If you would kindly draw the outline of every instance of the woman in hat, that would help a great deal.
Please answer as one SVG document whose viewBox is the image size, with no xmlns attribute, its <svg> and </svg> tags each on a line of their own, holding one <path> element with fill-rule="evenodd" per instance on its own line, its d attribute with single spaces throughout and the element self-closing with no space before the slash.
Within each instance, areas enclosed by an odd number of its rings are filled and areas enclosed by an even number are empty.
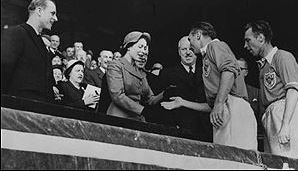
<svg viewBox="0 0 298 173">
<path fill-rule="evenodd" d="M 96 94 L 92 95 L 88 95 L 83 98 L 84 92 L 86 88 L 86 84 L 83 83 L 84 71 L 84 64 L 82 61 L 78 60 L 70 60 L 67 65 L 67 67 L 65 71 L 65 76 L 67 80 L 66 82 L 62 82 L 60 87 L 59 87 L 61 91 L 60 92 L 63 96 L 63 104 L 70 106 L 82 108 L 87 109 L 89 109 L 88 106 L 89 105 L 98 103 L 99 99 L 99 95 Z"/>
<path fill-rule="evenodd" d="M 149 50 L 148 45 L 151 39 L 149 34 L 136 31 L 126 34 L 122 47 L 124 56 L 118 60 L 114 60 L 110 62 L 107 68 L 107 82 L 110 95 L 112 101 L 108 109 L 106 114 L 141 121 L 145 121 L 146 112 L 148 112 L 147 105 L 152 105 L 158 103 L 162 98 L 162 94 L 155 96 L 149 86 L 146 78 L 146 74 L 144 68 L 147 61 Z"/>
</svg>

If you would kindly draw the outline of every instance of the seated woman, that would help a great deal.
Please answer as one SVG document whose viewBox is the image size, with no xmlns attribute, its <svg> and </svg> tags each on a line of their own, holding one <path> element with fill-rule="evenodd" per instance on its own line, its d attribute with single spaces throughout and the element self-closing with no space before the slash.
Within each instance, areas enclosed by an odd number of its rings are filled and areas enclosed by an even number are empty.
<svg viewBox="0 0 298 173">
<path fill-rule="evenodd" d="M 96 94 L 92 95 L 86 95 L 84 98 L 84 89 L 85 91 L 87 85 L 83 83 L 82 83 L 84 75 L 84 64 L 82 61 L 76 60 L 70 60 L 65 71 L 65 78 L 66 76 L 67 80 L 65 83 L 64 81 L 60 83 L 59 90 L 60 88 L 59 93 L 63 95 L 63 104 L 70 106 L 86 109 L 92 109 L 87 106 L 98 103 L 99 99 L 99 95 Z"/>
<path fill-rule="evenodd" d="M 146 74 L 144 68 L 147 61 L 149 50 L 148 44 L 149 44 L 151 38 L 149 34 L 136 31 L 126 34 L 122 47 L 124 55 L 121 59 L 111 61 L 108 65 L 107 70 L 107 80 L 108 88 L 112 101 L 108 109 L 106 114 L 141 121 L 145 121 L 146 114 L 150 114 L 148 110 L 152 107 L 146 105 L 153 105 L 159 102 L 163 97 L 162 93 L 155 97 L 153 93 L 149 86 L 146 78 Z"/>
</svg>

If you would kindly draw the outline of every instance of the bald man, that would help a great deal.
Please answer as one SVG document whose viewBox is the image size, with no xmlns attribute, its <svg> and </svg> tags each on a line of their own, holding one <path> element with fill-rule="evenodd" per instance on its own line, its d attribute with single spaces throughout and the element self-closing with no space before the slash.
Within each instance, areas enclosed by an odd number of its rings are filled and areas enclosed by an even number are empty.
<svg viewBox="0 0 298 173">
<path fill-rule="evenodd" d="M 202 77 L 201 59 L 198 59 L 196 55 L 192 51 L 190 48 L 190 43 L 188 40 L 188 36 L 183 36 L 178 43 L 178 51 L 180 63 L 175 66 L 171 68 L 166 68 L 160 71 L 160 81 L 162 81 L 162 85 L 164 88 L 170 85 L 176 86 L 176 91 L 169 97 L 174 96 L 179 97 L 191 102 L 202 103 L 206 103 L 204 88 Z M 209 118 L 208 113 L 198 112 L 194 110 L 184 107 L 180 107 L 178 108 L 172 109 L 173 115 L 172 119 L 173 119 L 175 127 L 185 129 L 194 134 L 199 140 L 208 142 L 212 142 L 212 127 Z"/>
</svg>

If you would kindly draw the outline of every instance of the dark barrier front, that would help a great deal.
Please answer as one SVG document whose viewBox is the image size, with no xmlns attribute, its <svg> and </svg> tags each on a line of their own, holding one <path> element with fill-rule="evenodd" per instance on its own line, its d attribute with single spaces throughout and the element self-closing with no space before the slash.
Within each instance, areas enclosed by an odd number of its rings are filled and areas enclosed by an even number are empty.
<svg viewBox="0 0 298 173">
<path fill-rule="evenodd" d="M 162 170 L 183 169 L 187 170 L 210 169 L 281 169 L 288 164 L 290 169 L 298 169 L 298 161 L 290 158 L 277 156 L 250 150 L 246 150 L 203 142 L 196 140 L 192 134 L 188 134 L 182 131 L 154 124 L 138 122 L 105 115 L 95 114 L 91 112 L 85 112 L 81 110 L 44 103 L 2 95 L 1 100 L 1 170 L 8 170 L 124 170 Z"/>
</svg>

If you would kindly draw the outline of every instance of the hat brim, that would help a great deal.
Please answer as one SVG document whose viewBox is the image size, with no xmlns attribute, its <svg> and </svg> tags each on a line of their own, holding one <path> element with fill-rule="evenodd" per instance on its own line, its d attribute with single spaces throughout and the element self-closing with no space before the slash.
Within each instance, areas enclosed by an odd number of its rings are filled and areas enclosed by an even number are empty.
<svg viewBox="0 0 298 173">
<path fill-rule="evenodd" d="M 82 65 L 84 68 L 84 63 L 83 62 L 78 60 L 79 61 L 77 61 L 67 68 L 64 73 L 65 73 L 65 77 L 68 79 L 69 79 L 69 75 L 73 67 L 78 64 Z"/>
<path fill-rule="evenodd" d="M 130 43 L 134 43 L 138 41 L 139 40 L 141 39 L 139 38 L 145 37 L 146 39 L 147 42 L 148 40 L 148 45 L 151 41 L 151 37 L 149 33 L 145 32 L 141 33 L 140 31 L 141 35 L 138 37 L 136 38 L 138 39 L 131 41 L 127 42 L 120 47 L 123 49 L 127 48 L 127 45 Z M 131 33 L 127 34 L 128 35 Z M 137 30 L 136 32 L 138 32 Z"/>
</svg>

